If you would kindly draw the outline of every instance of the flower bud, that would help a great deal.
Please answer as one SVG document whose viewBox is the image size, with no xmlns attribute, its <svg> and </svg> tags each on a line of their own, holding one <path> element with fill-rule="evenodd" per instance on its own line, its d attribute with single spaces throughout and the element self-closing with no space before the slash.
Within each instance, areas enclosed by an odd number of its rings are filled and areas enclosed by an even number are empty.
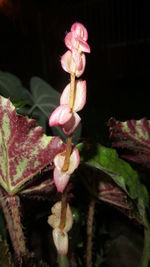
<svg viewBox="0 0 150 267">
<path fill-rule="evenodd" d="M 77 82 L 76 80 L 75 90 L 75 94 L 73 110 L 77 112 L 81 110 L 84 106 L 86 102 L 86 81 L 78 80 Z M 62 93 L 60 100 L 60 105 L 62 105 L 69 104 L 70 90 L 70 82 L 65 88 Z"/>
<path fill-rule="evenodd" d="M 52 213 L 53 214 L 48 217 L 48 224 L 50 224 L 52 228 L 59 228 L 61 215 L 61 207 L 62 203 L 60 201 L 56 203 L 55 204 L 52 208 L 51 211 Z M 65 225 L 63 230 L 67 232 L 72 228 L 73 220 L 72 212 L 70 208 L 69 204 L 67 204 L 66 216 L 66 220 Z"/>
<path fill-rule="evenodd" d="M 52 231 L 52 232 L 54 243 L 56 247 L 57 251 L 59 254 L 64 256 L 67 255 L 68 251 L 68 234 L 64 231 L 60 230 L 62 229 L 56 228 Z"/>
<path fill-rule="evenodd" d="M 72 32 L 70 32 L 66 35 L 65 40 L 65 44 L 67 47 L 68 48 L 72 51 L 74 49 L 76 49 L 78 52 L 79 53 L 83 52 L 90 53 L 90 47 L 86 41 L 85 41 L 81 38 L 77 36 L 74 36 L 76 35 Z"/>
<path fill-rule="evenodd" d="M 68 171 L 64 172 L 62 170 L 64 164 L 65 156 L 65 152 L 57 154 L 55 158 L 54 159 L 55 168 L 54 171 L 54 181 L 57 188 L 58 192 L 63 192 L 66 186 L 67 185 L 70 178 L 70 176 L 78 166 L 80 162 L 80 158 L 79 153 L 77 148 L 74 148 L 73 152 L 71 153 Z"/>
<path fill-rule="evenodd" d="M 83 73 L 85 68 L 86 63 L 86 59 L 84 53 L 77 55 L 81 58 L 80 59 L 79 61 L 79 58 L 77 58 L 77 64 L 76 62 L 76 58 L 74 53 L 74 58 L 72 52 L 68 50 L 61 58 L 61 63 L 62 67 L 66 72 L 71 73 L 75 73 L 76 77 L 80 77 Z M 78 63 L 80 61 L 80 63 L 79 65 Z"/>
<path fill-rule="evenodd" d="M 77 22 L 73 24 L 71 28 L 71 32 L 73 32 L 74 33 L 76 37 L 80 37 L 81 38 L 85 41 L 87 41 L 88 37 L 88 33 L 86 29 L 83 25 L 84 24 L 82 24 L 78 22 Z"/>
</svg>

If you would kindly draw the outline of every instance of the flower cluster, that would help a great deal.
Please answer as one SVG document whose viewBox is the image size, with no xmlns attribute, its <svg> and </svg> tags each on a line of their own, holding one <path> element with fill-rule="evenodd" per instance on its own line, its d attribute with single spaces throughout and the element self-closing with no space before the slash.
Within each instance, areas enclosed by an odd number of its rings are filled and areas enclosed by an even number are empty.
<svg viewBox="0 0 150 267">
<path fill-rule="evenodd" d="M 71 210 L 69 204 L 67 204 L 66 215 L 66 220 L 64 225 L 61 230 L 60 224 L 61 218 L 61 203 L 60 201 L 56 203 L 55 204 L 51 210 L 52 213 L 53 214 L 48 217 L 48 222 L 51 226 L 54 229 L 52 234 L 54 239 L 55 245 L 60 255 L 66 255 L 68 251 L 68 236 L 67 232 L 72 228 L 73 220 L 73 218 Z"/>
<path fill-rule="evenodd" d="M 61 61 L 62 68 L 66 71 L 70 73 L 71 78 L 71 82 L 66 86 L 62 93 L 60 100 L 60 104 L 53 112 L 50 117 L 49 122 L 50 127 L 55 126 L 60 126 L 66 135 L 71 136 L 75 130 L 79 123 L 81 119 L 77 112 L 81 110 L 84 106 L 86 102 L 86 81 L 79 80 L 75 81 L 75 76 L 80 77 L 84 71 L 86 62 L 85 56 L 84 52 L 90 53 L 90 48 L 87 42 L 88 34 L 86 28 L 80 23 L 74 23 L 71 28 L 71 31 L 66 35 L 65 40 L 66 45 L 69 50 L 62 56 Z M 71 153 L 70 161 L 67 168 L 63 168 L 64 163 L 65 159 L 65 153 L 61 153 L 57 155 L 54 161 L 55 166 L 54 175 L 54 181 L 58 191 L 62 193 L 67 184 L 70 176 L 78 166 L 80 161 L 79 153 L 76 147 Z"/>
<path fill-rule="evenodd" d="M 54 159 L 54 181 L 58 192 L 62 192 L 62 202 L 57 202 L 52 208 L 52 215 L 50 215 L 48 219 L 48 223 L 52 226 L 53 230 L 53 239 L 56 247 L 59 254 L 66 255 L 68 251 L 68 231 L 71 229 L 73 221 L 71 211 L 65 195 L 65 189 L 67 185 L 71 175 L 78 166 L 80 162 L 80 158 L 79 153 L 77 148 L 72 146 L 72 135 L 79 123 L 81 119 L 77 112 L 81 110 L 84 106 L 86 102 L 86 81 L 74 79 L 81 76 L 84 71 L 86 63 L 86 60 L 84 52 L 90 53 L 90 48 L 87 42 L 88 36 L 86 28 L 80 23 L 74 23 L 71 28 L 71 31 L 66 35 L 65 40 L 65 45 L 69 50 L 62 56 L 61 61 L 62 68 L 67 72 L 70 73 L 70 82 L 65 88 L 62 93 L 60 100 L 60 104 L 53 112 L 50 117 L 49 122 L 50 127 L 55 126 L 60 126 L 65 134 L 67 135 L 67 141 L 65 150 L 61 153 L 57 154 Z"/>
</svg>

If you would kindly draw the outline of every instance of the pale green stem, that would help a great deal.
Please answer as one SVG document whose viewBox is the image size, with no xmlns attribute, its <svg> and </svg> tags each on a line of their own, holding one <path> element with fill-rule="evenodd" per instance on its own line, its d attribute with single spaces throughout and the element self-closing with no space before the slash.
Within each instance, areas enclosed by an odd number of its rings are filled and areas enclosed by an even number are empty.
<svg viewBox="0 0 150 267">
<path fill-rule="evenodd" d="M 63 256 L 58 254 L 58 266 L 61 267 L 70 267 L 69 261 L 67 256 Z"/>
</svg>

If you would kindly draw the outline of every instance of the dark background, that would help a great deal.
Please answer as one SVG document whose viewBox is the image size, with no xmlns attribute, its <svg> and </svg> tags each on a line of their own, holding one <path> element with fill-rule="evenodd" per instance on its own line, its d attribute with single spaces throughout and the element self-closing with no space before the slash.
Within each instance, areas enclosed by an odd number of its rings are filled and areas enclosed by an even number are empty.
<svg viewBox="0 0 150 267">
<path fill-rule="evenodd" d="M 37 75 L 47 81 L 57 90 L 61 92 L 68 82 L 69 78 L 68 74 L 63 71 L 60 64 L 60 57 L 66 50 L 63 40 L 66 32 L 70 30 L 72 23 L 76 21 L 82 22 L 87 28 L 89 33 L 89 37 L 88 42 L 91 47 L 91 54 L 87 56 L 87 61 L 86 70 L 83 76 L 87 81 L 88 89 L 87 105 L 83 112 L 83 136 L 93 138 L 103 143 L 107 143 L 108 133 L 107 123 L 109 118 L 113 116 L 120 120 L 125 120 L 133 118 L 139 119 L 145 116 L 150 119 L 149 104 L 149 86 L 150 80 L 149 76 L 150 67 L 149 63 L 150 55 L 150 1 L 124 0 L 78 0 L 74 1 L 64 0 L 5 0 L 1 0 L 0 23 L 0 69 L 3 71 L 8 71 L 19 76 L 27 88 L 29 85 L 29 81 L 31 77 Z"/>
</svg>

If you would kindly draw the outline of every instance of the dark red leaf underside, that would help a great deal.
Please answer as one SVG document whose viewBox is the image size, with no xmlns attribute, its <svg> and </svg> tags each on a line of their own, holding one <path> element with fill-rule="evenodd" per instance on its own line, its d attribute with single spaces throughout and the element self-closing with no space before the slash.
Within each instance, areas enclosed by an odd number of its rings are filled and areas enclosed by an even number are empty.
<svg viewBox="0 0 150 267">
<path fill-rule="evenodd" d="M 125 158 L 127 159 L 144 165 L 148 167 L 150 167 L 150 122 L 145 118 L 140 119 L 142 120 L 130 120 L 123 122 L 118 121 L 114 118 L 109 119 L 110 134 L 110 138 L 114 140 L 112 144 L 113 147 L 122 148 L 124 148 L 126 152 L 121 156 Z"/>
<path fill-rule="evenodd" d="M 128 198 L 127 194 L 120 189 L 120 188 L 115 185 L 111 184 L 113 183 L 103 182 L 99 182 L 98 198 L 103 201 L 114 205 L 125 209 L 130 209 L 130 206 L 128 202 Z"/>
</svg>

